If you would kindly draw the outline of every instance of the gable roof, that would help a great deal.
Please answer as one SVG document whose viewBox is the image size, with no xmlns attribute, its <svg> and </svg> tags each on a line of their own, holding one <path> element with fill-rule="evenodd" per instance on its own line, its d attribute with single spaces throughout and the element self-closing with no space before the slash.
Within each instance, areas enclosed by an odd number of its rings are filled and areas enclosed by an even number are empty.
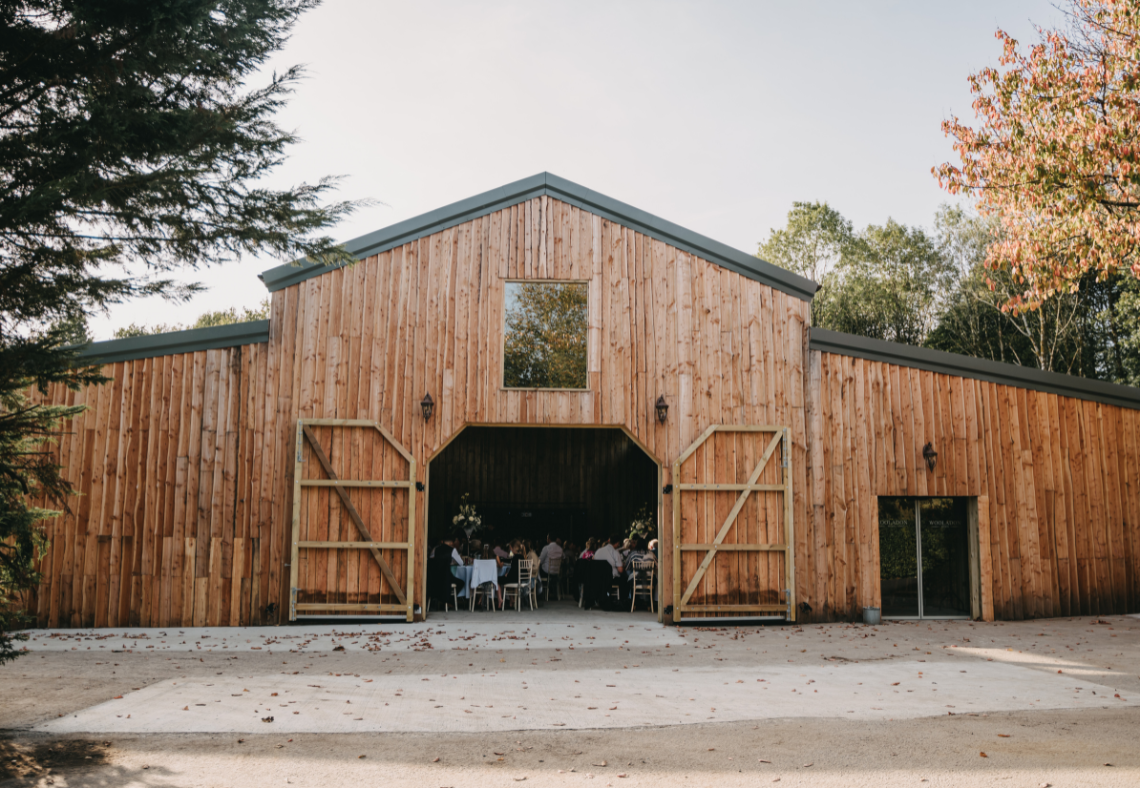
<svg viewBox="0 0 1140 788">
<path fill-rule="evenodd" d="M 345 247 L 358 260 L 395 248 L 416 239 L 543 195 L 552 197 L 640 232 L 802 300 L 810 301 L 818 288 L 815 282 L 768 263 L 758 258 L 555 175 L 543 172 L 397 223 L 346 242 Z M 336 268 L 303 262 L 275 267 L 262 273 L 260 277 L 270 293 L 281 290 Z"/>
</svg>

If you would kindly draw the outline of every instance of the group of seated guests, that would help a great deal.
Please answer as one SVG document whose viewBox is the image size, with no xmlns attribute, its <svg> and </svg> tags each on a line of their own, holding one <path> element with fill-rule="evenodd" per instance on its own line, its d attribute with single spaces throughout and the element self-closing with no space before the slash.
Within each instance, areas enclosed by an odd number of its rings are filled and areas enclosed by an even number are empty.
<svg viewBox="0 0 1140 788">
<path fill-rule="evenodd" d="M 635 560 L 657 562 L 658 539 L 650 540 L 647 545 L 639 538 L 623 539 L 615 535 L 606 540 L 590 537 L 581 551 L 574 543 L 548 534 L 540 552 L 536 552 L 529 539 L 517 539 L 493 545 L 471 539 L 470 547 L 473 554 L 484 560 L 494 560 L 499 568 L 507 567 L 507 571 L 501 574 L 499 586 L 499 602 L 501 606 L 504 585 L 519 582 L 521 561 L 528 560 L 538 571 L 538 579 L 547 583 L 551 573 L 574 578 L 573 586 L 582 586 L 582 561 L 604 561 L 610 564 L 614 582 L 618 585 L 622 600 L 628 600 L 634 573 L 633 564 Z M 465 563 L 456 546 L 456 537 L 445 537 L 429 554 L 427 577 L 429 598 L 440 602 L 451 599 L 451 566 Z M 466 563 L 471 563 L 473 557 L 468 557 Z"/>
</svg>

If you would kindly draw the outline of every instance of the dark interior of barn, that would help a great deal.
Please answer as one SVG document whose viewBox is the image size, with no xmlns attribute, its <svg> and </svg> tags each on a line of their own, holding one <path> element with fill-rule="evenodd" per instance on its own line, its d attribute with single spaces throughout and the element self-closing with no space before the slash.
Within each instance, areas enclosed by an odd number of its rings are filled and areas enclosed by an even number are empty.
<svg viewBox="0 0 1140 788">
<path fill-rule="evenodd" d="M 589 536 L 629 535 L 630 524 L 643 509 L 655 518 L 657 498 L 658 469 L 654 461 L 619 428 L 468 427 L 431 462 L 428 495 L 429 545 L 457 532 L 452 522 L 465 494 L 482 520 L 482 531 L 473 537 L 492 544 L 503 544 L 513 539 L 527 539 L 540 548 L 548 533 L 581 546 Z"/>
</svg>

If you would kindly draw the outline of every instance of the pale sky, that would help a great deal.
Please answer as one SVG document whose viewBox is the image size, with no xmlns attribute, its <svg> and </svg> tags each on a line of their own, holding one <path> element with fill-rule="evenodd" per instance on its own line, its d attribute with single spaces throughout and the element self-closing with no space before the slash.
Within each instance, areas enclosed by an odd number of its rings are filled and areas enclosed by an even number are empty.
<svg viewBox="0 0 1140 788">
<path fill-rule="evenodd" d="M 534 173 L 549 171 L 752 254 L 771 229 L 781 227 L 793 201 L 827 201 L 859 227 L 893 218 L 906 224 L 929 226 L 938 205 L 949 200 L 929 172 L 954 154 L 939 125 L 952 114 L 973 120 L 967 75 L 997 62 L 1001 50 L 993 35 L 1000 26 L 1025 44 L 1035 39 L 1033 24 L 1056 25 L 1062 15 L 1047 0 L 762 2 L 585 2 L 381 2 L 377 0 L 330 0 L 302 18 L 274 67 L 305 63 L 309 75 L 278 120 L 303 138 L 268 184 L 281 186 L 330 174 L 346 175 L 340 196 L 378 200 L 331 233 L 343 241 Z M 263 257 L 187 274 L 211 289 L 183 306 L 152 299 L 121 306 L 91 325 L 97 340 L 128 323 L 189 323 L 206 310 L 256 305 L 267 295 L 256 274 L 283 261 Z"/>
</svg>

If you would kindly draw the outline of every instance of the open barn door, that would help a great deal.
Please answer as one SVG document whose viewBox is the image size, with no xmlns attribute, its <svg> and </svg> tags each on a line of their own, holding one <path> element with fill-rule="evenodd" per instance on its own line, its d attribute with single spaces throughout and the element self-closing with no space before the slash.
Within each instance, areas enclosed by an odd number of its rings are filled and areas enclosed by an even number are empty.
<svg viewBox="0 0 1140 788">
<path fill-rule="evenodd" d="M 414 542 L 416 463 L 412 455 L 377 422 L 362 420 L 302 419 L 297 421 L 290 575 L 290 620 L 313 615 L 325 616 L 396 614 L 413 621 Z"/>
<path fill-rule="evenodd" d="M 790 621 L 795 620 L 792 498 L 789 436 L 788 427 L 713 425 L 679 457 L 673 467 L 674 564 L 673 621 L 704 617 L 755 617 L 781 613 Z"/>
</svg>

